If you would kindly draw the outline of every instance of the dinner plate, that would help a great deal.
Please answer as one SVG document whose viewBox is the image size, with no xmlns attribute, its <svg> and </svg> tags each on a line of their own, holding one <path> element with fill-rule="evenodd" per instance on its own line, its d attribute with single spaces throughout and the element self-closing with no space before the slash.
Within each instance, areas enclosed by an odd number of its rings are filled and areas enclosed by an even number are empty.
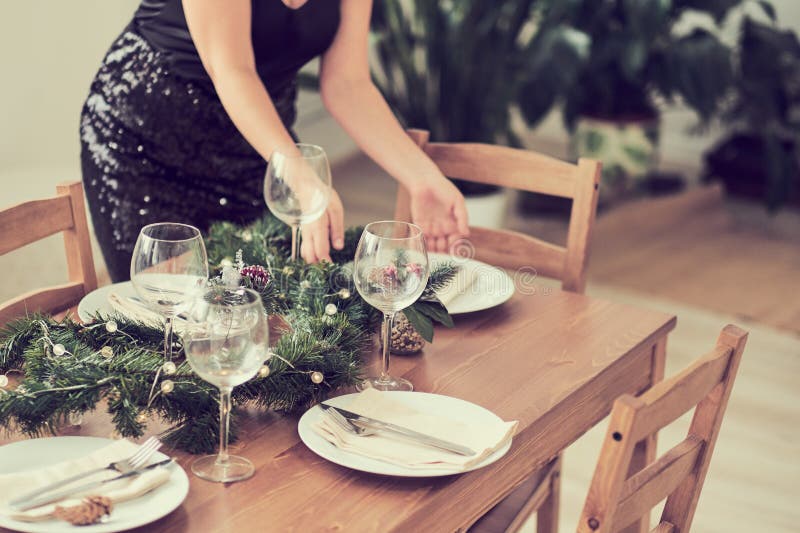
<svg viewBox="0 0 800 533">
<path fill-rule="evenodd" d="M 462 258 L 439 253 L 429 253 L 428 255 L 432 270 L 442 263 L 451 262 L 466 269 L 471 268 L 477 272 L 477 276 L 472 285 L 464 290 L 444 306 L 451 315 L 485 310 L 502 304 L 511 298 L 515 292 L 514 281 L 504 270 L 473 259 Z"/>
<path fill-rule="evenodd" d="M 122 297 L 137 297 L 137 292 L 130 281 L 127 281 L 104 286 L 94 290 L 85 296 L 78 304 L 78 316 L 82 322 L 87 323 L 91 321 L 93 316 L 99 312 L 105 315 L 112 314 L 116 312 L 109 302 L 108 297 L 111 293 L 115 293 Z"/>
<path fill-rule="evenodd" d="M 141 497 L 122 503 L 114 507 L 112 514 L 107 522 L 86 526 L 71 526 L 62 521 L 52 520 L 37 522 L 21 522 L 0 514 L 0 526 L 17 531 L 36 533 L 49 533 L 70 531 L 92 533 L 123 531 L 151 523 L 165 516 L 181 505 L 188 493 L 189 485 L 188 477 L 182 468 L 175 463 L 168 467 L 172 474 L 167 482 Z M 0 474 L 4 474 L 35 469 L 83 456 L 110 444 L 115 441 L 104 438 L 77 436 L 64 436 L 20 441 L 0 447 Z M 152 456 L 154 461 L 168 459 L 167 455 L 157 452 Z"/>
<path fill-rule="evenodd" d="M 467 259 L 434 252 L 428 254 L 432 269 L 445 262 L 451 262 L 464 268 L 473 268 L 478 274 L 473 284 L 450 301 L 446 306 L 448 313 L 452 315 L 473 312 L 488 309 L 502 304 L 512 297 L 515 291 L 514 283 L 511 277 L 503 270 L 474 259 Z M 89 323 L 93 316 L 99 312 L 105 314 L 113 314 L 115 310 L 108 301 L 109 294 L 115 293 L 122 297 L 136 297 L 137 293 L 131 282 L 127 281 L 101 287 L 89 293 L 78 304 L 78 315 L 81 321 Z M 352 267 L 352 263 L 348 263 L 345 267 Z"/>
<path fill-rule="evenodd" d="M 316 405 L 303 414 L 298 423 L 298 432 L 301 439 L 309 449 L 318 455 L 336 464 L 356 470 L 370 473 L 402 477 L 435 477 L 462 473 L 478 469 L 494 463 L 506 454 L 511 445 L 511 439 L 484 460 L 466 469 L 448 468 L 413 469 L 365 457 L 339 449 L 312 430 L 312 424 L 324 416 L 320 405 Z M 447 416 L 462 420 L 471 420 L 476 426 L 485 423 L 494 423 L 502 420 L 492 412 L 478 405 L 456 398 L 436 394 L 417 392 L 393 391 L 384 394 L 391 394 L 393 398 L 406 404 L 411 408 L 434 415 Z M 358 393 L 328 399 L 325 403 L 338 407 L 346 408 Z"/>
</svg>

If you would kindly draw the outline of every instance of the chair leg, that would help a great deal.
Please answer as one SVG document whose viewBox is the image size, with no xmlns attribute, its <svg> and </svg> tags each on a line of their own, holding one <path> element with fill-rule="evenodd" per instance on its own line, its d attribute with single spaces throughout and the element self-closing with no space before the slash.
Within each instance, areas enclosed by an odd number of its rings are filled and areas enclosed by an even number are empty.
<svg viewBox="0 0 800 533">
<path fill-rule="evenodd" d="M 557 458 L 555 458 L 538 471 L 534 473 L 519 486 L 468 528 L 469 533 L 517 533 L 528 520 L 542 505 L 549 496 L 551 488 L 551 475 L 556 465 Z"/>
<path fill-rule="evenodd" d="M 563 463 L 563 453 L 560 453 L 555 462 L 554 467 L 550 475 L 550 489 L 549 494 L 538 510 L 537 515 L 537 533 L 558 533 L 558 523 L 560 503 L 560 485 L 561 471 Z"/>
</svg>

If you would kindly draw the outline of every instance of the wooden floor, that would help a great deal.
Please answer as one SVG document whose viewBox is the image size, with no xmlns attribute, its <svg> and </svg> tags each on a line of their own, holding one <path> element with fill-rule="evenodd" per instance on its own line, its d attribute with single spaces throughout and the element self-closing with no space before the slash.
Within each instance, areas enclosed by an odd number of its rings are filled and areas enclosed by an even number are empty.
<svg viewBox="0 0 800 533">
<path fill-rule="evenodd" d="M 797 239 L 777 238 L 768 232 L 744 225 L 731 216 L 721 191 L 716 188 L 703 188 L 672 197 L 631 202 L 600 213 L 596 227 L 589 269 L 590 281 L 650 294 L 737 317 L 740 321 L 761 323 L 800 335 L 800 226 L 795 234 Z M 389 217 L 393 213 L 395 183 L 366 158 L 359 156 L 346 161 L 334 169 L 335 185 L 344 201 L 348 224 L 360 224 Z M 513 208 L 508 214 L 507 227 L 560 243 L 565 241 L 567 218 L 555 216 L 522 216 Z"/>
</svg>

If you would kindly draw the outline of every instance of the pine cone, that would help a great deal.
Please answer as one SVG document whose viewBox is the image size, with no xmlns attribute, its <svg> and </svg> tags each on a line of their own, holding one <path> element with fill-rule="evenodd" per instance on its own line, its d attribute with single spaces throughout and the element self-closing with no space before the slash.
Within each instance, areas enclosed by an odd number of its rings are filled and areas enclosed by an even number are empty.
<svg viewBox="0 0 800 533">
<path fill-rule="evenodd" d="M 110 514 L 113 508 L 113 504 L 109 498 L 101 496 L 89 496 L 83 500 L 81 504 L 75 506 L 65 507 L 57 506 L 53 514 L 57 518 L 61 519 L 68 522 L 73 525 L 91 525 L 100 522 L 103 517 Z"/>
<path fill-rule="evenodd" d="M 425 341 L 402 312 L 396 315 L 392 326 L 390 342 L 390 349 L 391 353 L 401 355 L 409 355 L 417 353 L 421 351 L 425 345 Z"/>
</svg>

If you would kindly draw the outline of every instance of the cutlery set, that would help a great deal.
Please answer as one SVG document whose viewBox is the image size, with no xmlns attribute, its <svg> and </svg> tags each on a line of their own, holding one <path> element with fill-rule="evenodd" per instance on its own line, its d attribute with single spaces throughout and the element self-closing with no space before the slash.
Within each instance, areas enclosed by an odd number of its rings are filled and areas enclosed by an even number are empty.
<svg viewBox="0 0 800 533">
<path fill-rule="evenodd" d="M 330 419 L 347 432 L 355 435 L 366 436 L 373 434 L 379 431 L 387 431 L 394 435 L 422 444 L 465 456 L 472 456 L 477 453 L 470 448 L 387 422 L 363 416 L 344 409 L 327 404 L 321 402 L 320 406 L 324 412 L 330 415 Z"/>
<path fill-rule="evenodd" d="M 37 489 L 8 502 L 8 506 L 17 511 L 24 511 L 61 500 L 71 495 L 85 492 L 119 480 L 137 476 L 153 469 L 168 465 L 173 462 L 172 458 L 165 459 L 152 464 L 146 465 L 148 461 L 162 445 L 161 441 L 155 437 L 151 437 L 129 458 L 114 462 L 104 467 L 89 470 Z M 72 484 L 77 481 L 107 470 L 117 471 L 120 475 L 107 479 L 94 481 L 60 490 L 55 490 Z"/>
</svg>

